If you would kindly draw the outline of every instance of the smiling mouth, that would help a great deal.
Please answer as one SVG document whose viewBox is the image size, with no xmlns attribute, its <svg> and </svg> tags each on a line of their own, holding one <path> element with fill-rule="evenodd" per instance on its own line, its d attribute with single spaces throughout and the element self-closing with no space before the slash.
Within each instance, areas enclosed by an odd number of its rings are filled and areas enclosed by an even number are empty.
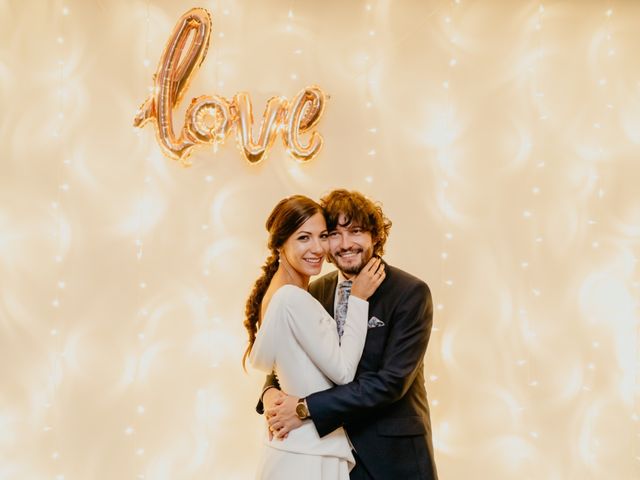
<svg viewBox="0 0 640 480">
<path fill-rule="evenodd" d="M 360 254 L 362 252 L 358 251 L 349 251 L 347 252 L 343 252 L 336 255 L 339 257 L 345 259 L 351 259 Z"/>
<path fill-rule="evenodd" d="M 303 258 L 304 261 L 313 265 L 317 265 L 321 264 L 322 260 L 322 257 L 317 257 L 319 258 Z"/>
</svg>

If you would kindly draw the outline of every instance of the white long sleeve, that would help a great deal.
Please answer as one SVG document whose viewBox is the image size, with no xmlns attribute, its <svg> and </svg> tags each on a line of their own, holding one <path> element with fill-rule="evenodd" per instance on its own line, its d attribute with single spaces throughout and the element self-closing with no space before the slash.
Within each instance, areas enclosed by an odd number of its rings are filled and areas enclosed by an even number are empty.
<svg viewBox="0 0 640 480">
<path fill-rule="evenodd" d="M 284 285 L 272 297 L 249 358 L 253 367 L 269 373 L 278 362 L 278 353 L 287 347 L 287 342 L 297 342 L 320 371 L 336 384 L 344 384 L 353 380 L 364 346 L 367 330 L 368 302 L 353 296 L 349 298 L 347 316 L 341 343 L 338 336 L 335 322 L 318 301 L 307 292 L 293 285 Z"/>
</svg>

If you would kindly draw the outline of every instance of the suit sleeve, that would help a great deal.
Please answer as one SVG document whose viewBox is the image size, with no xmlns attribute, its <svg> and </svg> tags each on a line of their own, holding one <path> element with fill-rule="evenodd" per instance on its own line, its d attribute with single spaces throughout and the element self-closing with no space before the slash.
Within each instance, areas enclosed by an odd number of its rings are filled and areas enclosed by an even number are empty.
<svg viewBox="0 0 640 480">
<path fill-rule="evenodd" d="M 264 385 L 263 386 L 262 392 L 258 400 L 256 407 L 256 412 L 261 415 L 264 414 L 264 409 L 263 398 L 264 394 L 269 388 L 273 388 L 280 389 L 279 381 L 274 371 L 266 376 Z"/>
<path fill-rule="evenodd" d="M 403 397 L 413 382 L 425 355 L 432 325 L 432 303 L 429 288 L 423 281 L 405 290 L 406 294 L 399 300 L 397 309 L 394 314 L 380 369 L 376 371 L 361 373 L 353 382 L 312 394 L 306 398 L 312 419 L 320 436 L 324 436 L 351 420 L 355 419 L 373 409 L 393 403 Z"/>
</svg>

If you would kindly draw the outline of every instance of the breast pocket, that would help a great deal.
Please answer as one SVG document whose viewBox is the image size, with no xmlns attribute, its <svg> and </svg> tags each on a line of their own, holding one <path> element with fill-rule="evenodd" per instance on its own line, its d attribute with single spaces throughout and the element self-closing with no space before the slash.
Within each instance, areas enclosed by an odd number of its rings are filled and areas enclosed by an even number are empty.
<svg viewBox="0 0 640 480">
<path fill-rule="evenodd" d="M 361 367 L 367 370 L 377 370 L 380 366 L 386 343 L 388 336 L 388 328 L 386 325 L 381 327 L 371 328 L 368 329 L 365 345 L 361 361 Z"/>
</svg>

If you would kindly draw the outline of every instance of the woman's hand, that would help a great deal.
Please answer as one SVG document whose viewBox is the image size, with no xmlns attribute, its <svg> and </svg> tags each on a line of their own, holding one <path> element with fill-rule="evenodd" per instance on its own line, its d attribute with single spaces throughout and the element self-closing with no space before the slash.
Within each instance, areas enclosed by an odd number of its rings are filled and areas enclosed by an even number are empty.
<svg viewBox="0 0 640 480">
<path fill-rule="evenodd" d="M 352 285 L 351 294 L 361 299 L 366 300 L 374 293 L 385 277 L 384 265 L 379 257 L 372 257 L 355 278 Z"/>
</svg>

